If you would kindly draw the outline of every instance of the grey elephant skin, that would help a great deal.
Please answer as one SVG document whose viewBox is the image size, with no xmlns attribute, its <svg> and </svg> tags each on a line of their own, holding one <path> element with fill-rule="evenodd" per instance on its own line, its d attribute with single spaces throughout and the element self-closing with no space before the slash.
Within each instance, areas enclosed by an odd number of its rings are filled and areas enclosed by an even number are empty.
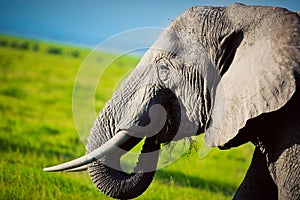
<svg viewBox="0 0 300 200">
<path fill-rule="evenodd" d="M 134 198 L 142 194 L 149 186 L 154 176 L 160 149 L 162 144 L 205 133 L 205 145 L 227 149 L 238 146 L 251 141 L 256 147 L 252 161 L 245 178 L 235 194 L 234 199 L 300 199 L 300 96 L 299 92 L 300 82 L 300 42 L 299 38 L 300 22 L 298 14 L 282 8 L 251 6 L 235 4 L 225 7 L 191 7 L 170 24 L 153 45 L 145 54 L 136 68 L 122 84 L 120 88 L 106 105 L 95 121 L 88 140 L 86 155 L 75 160 L 56 166 L 43 169 L 47 171 L 73 171 L 87 169 L 95 185 L 104 193 L 114 198 L 125 199 Z M 120 166 L 120 157 L 137 144 L 146 137 L 140 157 L 132 173 L 124 173 Z M 161 126 L 160 121 L 164 122 Z"/>
</svg>

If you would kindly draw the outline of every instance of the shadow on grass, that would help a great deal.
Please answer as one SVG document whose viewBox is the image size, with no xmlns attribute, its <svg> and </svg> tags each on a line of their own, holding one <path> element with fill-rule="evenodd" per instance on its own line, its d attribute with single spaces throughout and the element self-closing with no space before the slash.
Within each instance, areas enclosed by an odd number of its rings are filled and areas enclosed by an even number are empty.
<svg viewBox="0 0 300 200">
<path fill-rule="evenodd" d="M 163 170 L 158 170 L 156 174 L 155 178 L 167 184 L 172 182 L 177 185 L 179 185 L 183 187 L 189 187 L 196 188 L 209 191 L 213 193 L 221 193 L 225 195 L 226 196 L 232 196 L 235 192 L 237 190 L 236 186 L 231 185 L 227 183 L 223 183 L 216 181 L 207 179 L 203 179 L 199 177 L 187 175 L 183 173 L 175 171 Z"/>
</svg>

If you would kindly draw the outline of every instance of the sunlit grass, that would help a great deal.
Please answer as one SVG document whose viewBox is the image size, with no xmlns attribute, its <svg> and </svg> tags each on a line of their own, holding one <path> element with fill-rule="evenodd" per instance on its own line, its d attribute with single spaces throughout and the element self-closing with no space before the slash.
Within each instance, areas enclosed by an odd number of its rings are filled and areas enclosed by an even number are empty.
<svg viewBox="0 0 300 200">
<path fill-rule="evenodd" d="M 0 35 L 0 175 L 0 199 L 110 199 L 96 189 L 86 172 L 76 173 L 46 173 L 42 171 L 43 167 L 53 165 L 73 159 L 85 153 L 85 148 L 78 135 L 73 121 L 72 106 L 72 91 L 77 72 L 88 53 L 89 49 L 81 49 L 62 45 L 19 39 Z M 242 180 L 250 161 L 253 149 L 250 144 L 245 146 L 227 151 L 221 151 L 215 148 L 203 159 L 199 159 L 199 151 L 193 151 L 183 156 L 173 164 L 158 171 L 153 182 L 145 193 L 138 199 L 230 199 Z M 111 96 L 115 86 L 123 75 L 136 65 L 139 59 L 132 57 L 122 57 L 112 63 L 111 67 L 106 71 L 97 88 L 96 97 L 96 113 L 100 110 Z M 49 53 L 49 47 L 60 50 L 55 53 Z M 104 60 L 110 55 L 102 53 Z"/>
</svg>

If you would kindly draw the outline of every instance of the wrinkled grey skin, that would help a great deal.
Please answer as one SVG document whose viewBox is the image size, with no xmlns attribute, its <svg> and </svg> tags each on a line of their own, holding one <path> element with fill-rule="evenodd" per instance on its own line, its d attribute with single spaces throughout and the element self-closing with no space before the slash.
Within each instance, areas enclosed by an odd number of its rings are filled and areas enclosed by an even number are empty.
<svg viewBox="0 0 300 200">
<path fill-rule="evenodd" d="M 251 165 L 244 180 L 234 197 L 236 199 L 300 199 L 300 114 L 300 99 L 298 94 L 300 83 L 299 16 L 284 9 L 267 7 L 250 7 L 239 4 L 234 4 L 226 8 L 214 7 L 194 7 L 188 10 L 171 23 L 154 44 L 154 48 L 146 53 L 136 68 L 106 105 L 95 122 L 88 140 L 87 154 L 102 145 L 121 130 L 132 130 L 136 127 L 145 127 L 149 122 L 148 112 L 151 106 L 157 104 L 163 105 L 167 112 L 167 122 L 164 127 L 158 134 L 147 137 L 143 149 L 143 153 L 159 150 L 160 144 L 199 134 L 205 132 L 205 141 L 208 146 L 218 146 L 224 149 L 242 145 L 250 140 L 256 147 Z M 124 199 L 137 197 L 144 192 L 152 181 L 155 171 L 145 172 L 138 168 L 147 162 L 141 155 L 134 174 L 129 174 L 110 168 L 111 164 L 119 165 L 121 155 L 111 154 L 96 161 L 89 168 L 89 172 L 96 186 L 106 194 L 112 197 Z M 141 140 L 137 137 L 133 137 L 121 147 L 128 151 Z M 155 153 L 149 162 L 155 168 L 159 154 Z"/>
</svg>

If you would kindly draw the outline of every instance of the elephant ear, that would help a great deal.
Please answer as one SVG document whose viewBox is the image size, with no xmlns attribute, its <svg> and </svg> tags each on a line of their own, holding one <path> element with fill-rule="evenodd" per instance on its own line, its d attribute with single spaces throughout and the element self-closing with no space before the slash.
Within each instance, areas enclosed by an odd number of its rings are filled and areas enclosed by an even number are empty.
<svg viewBox="0 0 300 200">
<path fill-rule="evenodd" d="M 296 14 L 292 17 L 286 15 L 279 20 L 273 19 L 266 20 L 265 25 L 262 21 L 259 28 L 250 28 L 243 32 L 244 38 L 235 53 L 234 59 L 226 72 L 222 77 L 216 89 L 214 103 L 211 112 L 210 120 L 205 131 L 205 141 L 207 146 L 220 146 L 225 144 L 235 137 L 246 124 L 248 120 L 255 118 L 262 114 L 278 110 L 288 102 L 296 91 L 296 85 L 299 84 L 300 64 L 300 49 L 299 33 L 300 27 L 299 18 Z M 272 20 L 276 22 L 268 26 Z M 255 12 L 251 14 L 255 17 Z"/>
</svg>

